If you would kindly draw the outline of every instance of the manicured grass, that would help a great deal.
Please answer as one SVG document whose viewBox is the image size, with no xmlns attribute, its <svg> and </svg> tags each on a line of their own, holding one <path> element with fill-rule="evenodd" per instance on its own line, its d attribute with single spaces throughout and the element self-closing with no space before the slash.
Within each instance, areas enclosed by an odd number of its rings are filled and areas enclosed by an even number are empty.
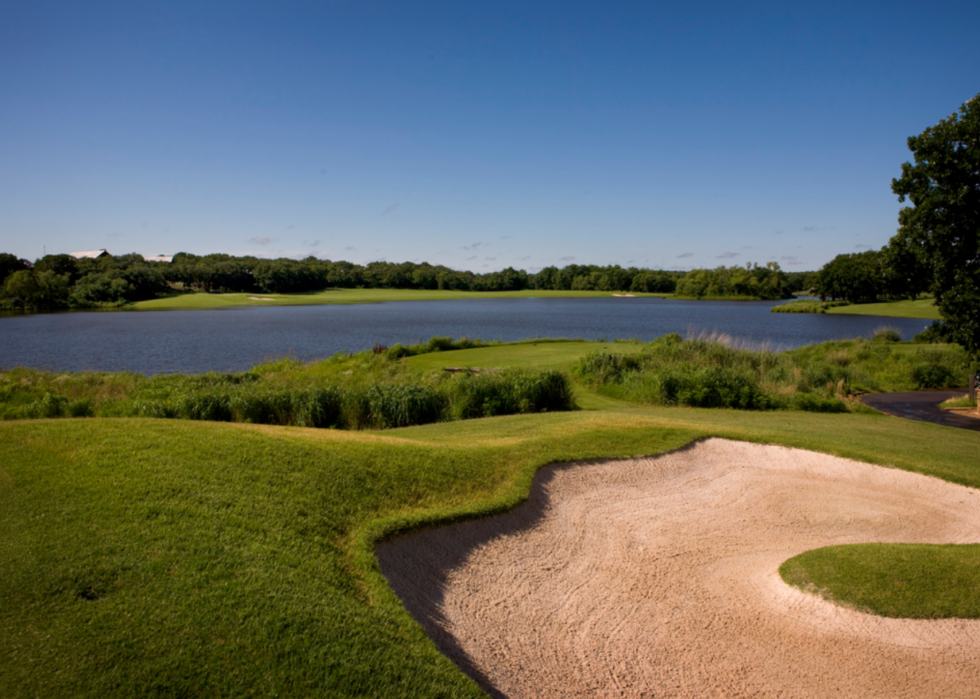
<svg viewBox="0 0 980 699">
<path fill-rule="evenodd" d="M 479 690 L 440 654 L 400 604 L 379 573 L 372 546 L 377 539 L 400 529 L 510 508 L 526 496 L 535 470 L 548 462 L 662 453 L 708 435 L 791 445 L 914 470 L 975 487 L 980 486 L 976 433 L 872 415 L 623 407 L 610 401 L 605 409 L 472 420 L 377 432 L 348 432 L 289 427 L 144 419 L 99 419 L 18 421 L 0 424 L 0 594 L 0 681 L 5 696 L 354 696 L 480 696 Z"/>
<path fill-rule="evenodd" d="M 916 318 L 939 320 L 941 317 L 931 298 L 911 300 L 905 300 L 884 302 L 880 303 L 858 304 L 829 308 L 825 311 L 830 314 L 873 315 L 878 316 Z"/>
<path fill-rule="evenodd" d="M 788 560 L 780 567 L 780 573 L 785 581 L 802 589 L 815 592 L 834 602 L 882 616 L 924 619 L 945 618 L 980 618 L 980 545 L 924 545 L 875 543 L 821 548 L 806 552 Z"/>
<path fill-rule="evenodd" d="M 420 301 L 474 299 L 576 298 L 612 297 L 615 292 L 581 291 L 528 290 L 506 292 L 483 292 L 395 289 L 331 289 L 326 291 L 304 294 L 191 293 L 138 302 L 126 307 L 137 310 L 162 310 L 216 308 L 225 308 L 247 306 L 345 304 L 376 303 L 396 301 Z M 671 294 L 658 294 L 636 293 L 635 296 L 669 297 Z M 629 302 L 629 298 L 624 298 L 623 303 Z"/>
<path fill-rule="evenodd" d="M 480 690 L 437 650 L 387 586 L 373 553 L 374 542 L 396 531 L 509 509 L 526 497 L 535 471 L 548 462 L 658 454 L 709 436 L 801 447 L 922 473 L 980 488 L 977 433 L 870 414 L 825 414 L 653 407 L 627 404 L 578 387 L 580 411 L 487 418 L 380 431 L 354 431 L 138 418 L 29 420 L 0 423 L 0 680 L 3 696 L 481 696 Z M 404 357 L 396 362 L 410 373 L 459 366 L 567 369 L 596 349 L 634 355 L 643 344 L 570 341 L 530 341 Z M 255 368 L 259 381 L 281 386 L 350 374 L 362 360 L 355 356 L 303 366 L 284 360 Z M 27 373 L 16 380 L 69 384 L 79 395 L 123 396 L 139 383 L 136 375 L 31 378 Z M 919 581 L 936 589 L 959 575 L 961 595 L 949 595 L 947 608 L 961 609 L 980 584 L 980 572 L 956 552 L 947 573 Z M 933 564 L 931 548 L 894 546 L 866 559 L 882 568 Z M 383 376 L 390 369 L 377 357 L 364 365 Z M 890 349 L 914 354 L 914 346 L 889 342 Z M 878 586 L 881 598 L 896 597 L 886 586 Z M 977 547 L 937 547 L 960 553 Z"/>
<path fill-rule="evenodd" d="M 604 342 L 573 340 L 566 341 L 544 340 L 529 340 L 521 343 L 509 343 L 465 350 L 456 350 L 423 354 L 407 358 L 408 367 L 421 370 L 438 370 L 447 367 L 507 368 L 516 367 L 540 370 L 561 370 L 570 371 L 578 361 L 593 351 L 607 351 L 628 354 L 639 353 L 644 345 L 638 342 Z"/>
</svg>

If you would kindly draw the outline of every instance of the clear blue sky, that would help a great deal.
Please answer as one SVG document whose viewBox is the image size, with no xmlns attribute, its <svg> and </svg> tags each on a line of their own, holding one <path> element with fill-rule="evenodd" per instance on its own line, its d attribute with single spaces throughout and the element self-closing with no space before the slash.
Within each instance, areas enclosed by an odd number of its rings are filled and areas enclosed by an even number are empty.
<svg viewBox="0 0 980 699">
<path fill-rule="evenodd" d="M 980 91 L 980 4 L 976 0 L 919 2 L 703 3 L 608 2 L 234 2 L 94 2 L 3 2 L 0 25 L 0 249 L 32 260 L 44 254 L 97 248 L 145 254 L 187 252 L 439 263 L 474 271 L 580 263 L 636 265 L 670 269 L 777 260 L 787 270 L 817 269 L 836 254 L 883 246 L 894 232 L 899 204 L 889 185 L 909 156 L 905 139 L 944 118 Z"/>
</svg>

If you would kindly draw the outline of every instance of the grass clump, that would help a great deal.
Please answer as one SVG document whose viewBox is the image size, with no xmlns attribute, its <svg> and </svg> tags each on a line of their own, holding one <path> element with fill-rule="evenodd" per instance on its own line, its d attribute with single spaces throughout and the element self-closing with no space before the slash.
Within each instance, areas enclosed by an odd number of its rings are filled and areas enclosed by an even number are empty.
<svg viewBox="0 0 980 699">
<path fill-rule="evenodd" d="M 778 570 L 784 581 L 806 591 L 816 592 L 828 600 L 880 616 L 923 619 L 954 618 L 980 618 L 980 597 L 975 593 L 980 587 L 980 545 L 881 544 L 877 543 L 825 547 L 805 552 L 786 561 Z"/>
<path fill-rule="evenodd" d="M 967 355 L 956 345 L 924 347 L 901 343 L 897 331 L 882 327 L 870 341 L 862 339 L 822 343 L 780 353 L 736 347 L 727 338 L 698 338 L 685 340 L 673 333 L 644 346 L 637 354 L 622 354 L 609 349 L 595 352 L 581 359 L 573 373 L 589 386 L 610 396 L 647 404 L 668 406 L 715 407 L 755 410 L 790 409 L 818 412 L 845 412 L 855 403 L 849 399 L 859 393 L 939 388 L 959 385 L 966 377 Z"/>
<path fill-rule="evenodd" d="M 962 396 L 954 397 L 947 400 L 940 404 L 940 407 L 944 409 L 966 409 L 978 406 L 975 398 L 969 394 L 965 394 Z"/>
<path fill-rule="evenodd" d="M 829 309 L 852 305 L 851 302 L 843 300 L 824 301 L 804 299 L 792 301 L 773 307 L 770 312 L 780 313 L 826 314 Z"/>
</svg>

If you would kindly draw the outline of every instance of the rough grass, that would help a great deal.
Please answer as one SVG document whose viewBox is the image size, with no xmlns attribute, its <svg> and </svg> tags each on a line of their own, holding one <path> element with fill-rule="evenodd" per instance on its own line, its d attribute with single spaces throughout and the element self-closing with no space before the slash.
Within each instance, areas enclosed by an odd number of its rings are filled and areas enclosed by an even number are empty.
<svg viewBox="0 0 980 699">
<path fill-rule="evenodd" d="M 970 394 L 965 394 L 962 396 L 951 398 L 940 404 L 940 407 L 944 409 L 951 409 L 977 407 L 976 401 Z"/>
<path fill-rule="evenodd" d="M 821 343 L 779 353 L 737 347 L 721 338 L 699 338 L 683 340 L 677 335 L 668 335 L 642 346 L 639 351 L 598 350 L 582 358 L 573 371 L 581 381 L 609 396 L 646 404 L 767 410 L 791 408 L 818 412 L 836 412 L 862 408 L 848 397 L 861 393 L 961 386 L 966 380 L 968 365 L 966 353 L 956 345 L 914 345 L 897 343 L 895 331 L 880 329 L 872 340 L 861 339 Z"/>
<path fill-rule="evenodd" d="M 787 583 L 808 591 L 812 590 L 831 601 L 881 616 L 923 619 L 948 618 L 980 618 L 980 596 L 977 592 L 980 581 L 980 545 L 935 545 L 876 543 L 827 547 L 806 552 L 788 560 L 780 568 L 780 574 Z"/>
<path fill-rule="evenodd" d="M 238 374 L 163 375 L 115 374 L 108 372 L 56 373 L 27 369 L 0 372 L 0 419 L 71 417 L 153 417 L 353 429 L 401 427 L 429 422 L 548 410 L 568 410 L 575 407 L 571 385 L 565 375 L 556 371 L 513 367 L 481 375 L 464 372 L 453 375 L 437 370 L 420 371 L 402 361 L 407 355 L 478 344 L 465 339 L 454 343 L 450 338 L 432 338 L 427 344 L 386 348 L 354 354 L 340 354 L 323 361 L 304 364 L 288 358 L 271 362 Z"/>
<path fill-rule="evenodd" d="M 824 301 L 804 299 L 800 299 L 772 307 L 771 312 L 784 313 L 825 314 L 829 309 L 847 306 L 851 305 L 849 301 L 840 300 L 834 301 Z"/>
<path fill-rule="evenodd" d="M 484 292 L 402 289 L 331 289 L 326 291 L 300 294 L 195 293 L 183 294 L 133 303 L 126 307 L 138 310 L 208 309 L 253 306 L 341 304 L 378 303 L 396 301 L 420 301 L 474 299 L 572 298 L 612 297 L 617 292 L 597 291 L 526 290 L 503 292 Z M 634 296 L 670 297 L 672 294 L 632 292 Z"/>
<path fill-rule="evenodd" d="M 980 488 L 976 433 L 875 415 L 740 411 L 632 406 L 604 398 L 600 410 L 499 417 L 372 432 L 355 432 L 275 426 L 143 419 L 34 420 L 0 423 L 0 600 L 0 683 L 4 696 L 481 696 L 477 687 L 439 653 L 388 588 L 372 551 L 376 540 L 398 530 L 508 509 L 527 496 L 535 470 L 548 462 L 658 454 L 710 435 L 794 446 L 919 472 Z M 272 378 L 287 369 L 266 366 Z"/>
</svg>

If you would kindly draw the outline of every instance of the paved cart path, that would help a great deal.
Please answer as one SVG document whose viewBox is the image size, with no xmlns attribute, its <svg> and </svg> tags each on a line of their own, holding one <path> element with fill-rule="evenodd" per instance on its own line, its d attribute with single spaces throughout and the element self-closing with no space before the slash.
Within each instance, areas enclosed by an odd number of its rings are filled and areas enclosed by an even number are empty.
<svg viewBox="0 0 980 699">
<path fill-rule="evenodd" d="M 980 419 L 943 411 L 938 405 L 950 398 L 965 395 L 969 389 L 962 388 L 895 393 L 869 394 L 861 397 L 862 402 L 888 415 L 949 426 L 980 431 Z"/>
</svg>

